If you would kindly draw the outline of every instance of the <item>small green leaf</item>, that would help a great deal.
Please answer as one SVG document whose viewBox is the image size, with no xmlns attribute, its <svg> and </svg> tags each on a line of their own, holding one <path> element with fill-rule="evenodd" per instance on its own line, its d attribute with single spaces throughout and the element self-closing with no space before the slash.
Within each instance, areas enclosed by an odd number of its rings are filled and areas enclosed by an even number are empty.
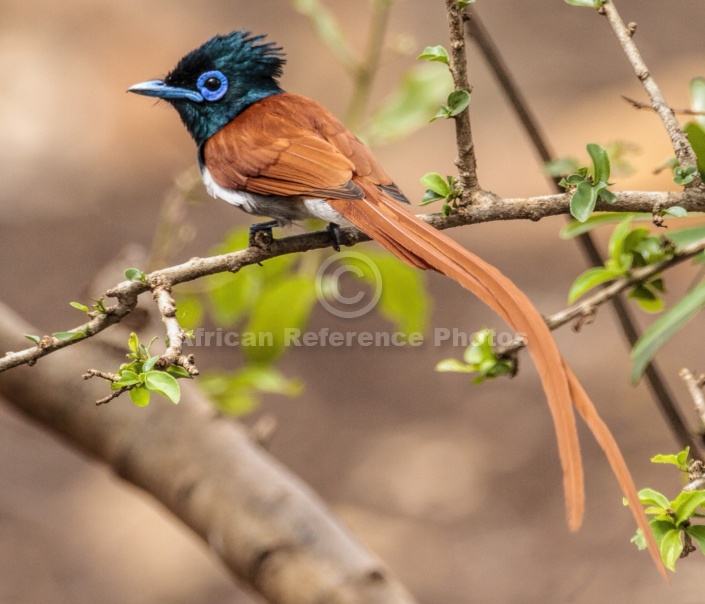
<svg viewBox="0 0 705 604">
<path fill-rule="evenodd" d="M 470 102 L 470 93 L 465 90 L 456 90 L 451 93 L 448 98 L 448 107 L 450 110 L 449 117 L 455 117 L 467 108 Z"/>
<path fill-rule="evenodd" d="M 180 397 L 180 386 L 173 376 L 163 371 L 147 371 L 145 378 L 145 386 L 148 390 L 160 393 L 171 400 L 174 404 L 178 404 Z"/>
<path fill-rule="evenodd" d="M 90 312 L 90 309 L 86 306 L 78 302 L 70 302 L 70 305 L 75 308 L 87 314 Z"/>
<path fill-rule="evenodd" d="M 670 454 L 659 454 L 652 457 L 650 461 L 654 463 L 668 464 L 677 466 L 680 470 L 687 470 L 686 461 L 688 453 L 689 452 L 685 451 L 685 459 L 683 456 L 684 451 L 683 451 L 676 455 Z"/>
<path fill-rule="evenodd" d="M 677 206 L 672 206 L 665 210 L 664 214 L 672 216 L 678 218 L 682 218 L 687 216 L 688 212 L 685 208 L 675 205 Z"/>
<path fill-rule="evenodd" d="M 154 355 L 147 359 L 144 363 L 142 370 L 144 372 L 151 372 L 154 367 L 156 363 L 159 359 L 159 355 Z"/>
<path fill-rule="evenodd" d="M 602 182 L 607 183 L 610 175 L 610 164 L 608 155 L 605 149 L 599 145 L 591 143 L 587 145 L 587 151 L 591 158 L 593 165 L 593 169 L 592 173 L 594 182 L 598 183 Z"/>
<path fill-rule="evenodd" d="M 172 374 L 176 379 L 182 378 L 193 379 L 193 377 L 187 370 L 180 366 L 175 365 L 171 365 L 166 368 L 167 373 Z"/>
<path fill-rule="evenodd" d="M 146 283 L 146 276 L 144 272 L 138 269 L 134 268 L 129 268 L 125 270 L 125 277 L 130 281 L 136 281 Z"/>
<path fill-rule="evenodd" d="M 458 6 L 459 10 L 463 10 L 472 4 L 474 4 L 476 0 L 458 0 Z"/>
<path fill-rule="evenodd" d="M 449 372 L 470 373 L 474 373 L 475 369 L 469 365 L 466 364 L 457 359 L 449 358 L 440 361 L 435 365 L 435 370 L 439 372 Z"/>
<path fill-rule="evenodd" d="M 697 491 L 681 492 L 674 502 L 673 507 L 675 514 L 674 522 L 678 525 L 689 520 L 694 514 L 697 508 L 702 507 L 705 503 L 705 491 Z"/>
<path fill-rule="evenodd" d="M 129 370 L 124 370 L 120 372 L 120 377 L 119 381 L 112 383 L 116 388 L 120 388 L 125 386 L 129 386 L 140 383 L 140 379 L 138 375 L 134 372 Z"/>
<path fill-rule="evenodd" d="M 603 5 L 605 0 L 564 0 L 567 4 L 580 7 L 586 7 L 598 9 Z"/>
<path fill-rule="evenodd" d="M 696 525 L 690 526 L 684 529 L 692 538 L 696 540 L 702 552 L 705 554 L 705 525 Z"/>
<path fill-rule="evenodd" d="M 701 126 L 700 122 L 694 121 L 689 121 L 682 127 L 696 155 L 698 168 L 701 173 L 705 172 L 705 126 Z"/>
<path fill-rule="evenodd" d="M 427 189 L 419 205 L 424 206 L 435 202 L 446 198 L 442 196 L 429 189 Z"/>
<path fill-rule="evenodd" d="M 448 182 L 439 173 L 427 173 L 422 177 L 420 181 L 428 190 L 432 191 L 442 198 L 444 198 L 448 196 L 451 190 Z"/>
<path fill-rule="evenodd" d="M 597 190 L 591 185 L 589 181 L 582 181 L 577 186 L 571 198 L 570 207 L 570 213 L 578 221 L 583 222 L 587 220 L 593 212 L 597 199 Z"/>
<path fill-rule="evenodd" d="M 35 344 L 39 344 L 41 340 L 41 338 L 42 337 L 31 334 L 23 334 L 25 338 L 26 338 L 35 343 Z"/>
<path fill-rule="evenodd" d="M 670 506 L 670 502 L 662 493 L 646 487 L 638 492 L 639 499 L 643 505 L 653 505 L 665 510 Z"/>
<path fill-rule="evenodd" d="M 645 312 L 654 313 L 661 312 L 665 306 L 665 301 L 660 297 L 646 285 L 636 285 L 630 292 L 628 296 L 630 299 L 634 299 Z"/>
<path fill-rule="evenodd" d="M 590 290 L 602 284 L 622 276 L 622 272 L 603 267 L 594 267 L 583 272 L 573 283 L 568 294 L 568 302 L 571 304 Z"/>
<path fill-rule="evenodd" d="M 631 353 L 632 367 L 630 377 L 632 383 L 637 383 L 649 362 L 660 348 L 679 330 L 687 324 L 705 305 L 705 282 L 695 287 L 690 291 L 652 324 L 642 335 L 636 343 Z"/>
<path fill-rule="evenodd" d="M 697 168 L 693 167 L 685 168 L 679 165 L 674 169 L 674 176 L 673 178 L 674 182 L 680 186 L 685 186 L 693 181 L 697 172 Z M 668 210 L 664 211 L 668 213 Z"/>
<path fill-rule="evenodd" d="M 136 333 L 132 332 L 128 340 L 128 346 L 133 355 L 137 356 L 139 353 L 139 341 L 138 337 Z"/>
<path fill-rule="evenodd" d="M 441 45 L 434 46 L 427 46 L 417 58 L 417 60 L 421 60 L 434 61 L 441 62 L 447 64 L 449 63 L 449 55 L 446 49 Z"/>
<path fill-rule="evenodd" d="M 129 395 L 132 401 L 136 406 L 140 407 L 144 407 L 148 405 L 150 401 L 150 392 L 143 386 L 138 386 L 129 390 Z"/>
<path fill-rule="evenodd" d="M 65 332 L 56 332 L 52 334 L 53 337 L 61 341 L 70 341 L 80 339 L 86 337 L 86 333 L 79 331 L 69 331 Z"/>
<path fill-rule="evenodd" d="M 675 572 L 675 564 L 683 550 L 683 545 L 679 529 L 672 529 L 665 534 L 660 545 L 660 550 L 662 561 L 667 568 Z"/>
</svg>

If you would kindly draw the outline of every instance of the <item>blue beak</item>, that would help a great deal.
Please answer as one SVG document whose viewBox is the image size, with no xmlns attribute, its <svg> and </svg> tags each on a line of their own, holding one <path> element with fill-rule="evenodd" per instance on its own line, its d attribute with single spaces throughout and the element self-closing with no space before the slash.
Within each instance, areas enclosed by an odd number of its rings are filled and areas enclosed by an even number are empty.
<svg viewBox="0 0 705 604">
<path fill-rule="evenodd" d="M 169 86 L 160 80 L 152 80 L 132 85 L 127 91 L 142 95 L 161 98 L 167 100 L 187 99 L 196 102 L 203 102 L 204 98 L 201 94 L 193 90 L 182 88 Z"/>
</svg>

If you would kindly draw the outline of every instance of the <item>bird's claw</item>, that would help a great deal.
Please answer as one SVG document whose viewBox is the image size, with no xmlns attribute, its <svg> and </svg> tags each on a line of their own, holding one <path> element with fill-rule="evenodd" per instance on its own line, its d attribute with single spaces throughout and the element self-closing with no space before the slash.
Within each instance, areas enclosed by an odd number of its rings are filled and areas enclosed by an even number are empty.
<svg viewBox="0 0 705 604">
<path fill-rule="evenodd" d="M 249 233 L 249 247 L 268 247 L 274 239 L 272 229 L 280 224 L 276 221 L 268 221 L 266 222 L 250 224 Z"/>
</svg>

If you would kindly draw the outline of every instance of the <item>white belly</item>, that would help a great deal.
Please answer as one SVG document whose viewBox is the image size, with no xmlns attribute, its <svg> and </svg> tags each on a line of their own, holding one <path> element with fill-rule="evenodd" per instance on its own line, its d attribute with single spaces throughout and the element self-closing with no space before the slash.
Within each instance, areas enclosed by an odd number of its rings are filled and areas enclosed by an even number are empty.
<svg viewBox="0 0 705 604">
<path fill-rule="evenodd" d="M 288 226 L 294 221 L 310 218 L 317 218 L 343 226 L 347 226 L 350 224 L 323 199 L 319 198 L 301 199 L 270 195 L 265 195 L 230 189 L 222 187 L 215 182 L 207 167 L 202 166 L 202 179 L 209 194 L 213 197 L 220 198 L 250 214 L 269 217 L 279 222 L 281 226 Z"/>
</svg>

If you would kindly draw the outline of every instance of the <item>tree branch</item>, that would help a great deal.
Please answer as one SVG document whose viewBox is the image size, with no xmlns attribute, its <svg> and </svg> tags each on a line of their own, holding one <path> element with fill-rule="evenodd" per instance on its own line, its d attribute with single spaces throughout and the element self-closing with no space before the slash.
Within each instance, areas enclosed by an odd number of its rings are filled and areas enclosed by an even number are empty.
<svg viewBox="0 0 705 604">
<path fill-rule="evenodd" d="M 454 117 L 455 122 L 458 156 L 455 162 L 459 172 L 459 182 L 462 192 L 462 199 L 469 204 L 471 195 L 479 189 L 476 166 L 476 160 L 471 128 L 469 108 L 467 108 Z M 472 89 L 468 80 L 464 28 L 463 22 L 465 15 L 458 7 L 458 0 L 446 0 L 446 8 L 451 46 L 449 67 L 453 79 L 455 90 L 462 90 L 470 94 Z"/>
<path fill-rule="evenodd" d="M 204 540 L 237 577 L 275 604 L 314 604 L 331 601 L 342 604 L 414 604 L 415 600 L 391 573 L 376 557 L 363 548 L 332 516 L 312 490 L 256 445 L 237 422 L 221 419 L 191 381 L 182 383 L 182 403 L 177 407 L 156 402 L 136 412 L 131 404 L 98 407 L 86 403 L 100 395 L 100 383 L 88 383 L 78 396 L 75 377 L 88 365 L 116 365 L 125 358 L 118 352 L 91 341 L 31 368 L 22 368 L 0 375 L 0 394 L 30 418 L 51 429 L 81 451 L 104 462 L 125 480 L 149 493 Z M 5 349 L 17 344 L 17 334 L 34 330 L 8 308 L 0 305 L 0 348 Z"/>
<path fill-rule="evenodd" d="M 260 263 L 276 256 L 330 247 L 330 235 L 326 230 L 274 240 L 266 247 L 254 247 L 224 255 L 204 258 L 194 258 L 185 263 L 156 271 L 146 275 L 146 281 L 124 281 L 106 292 L 105 297 L 117 299 L 118 303 L 72 330 L 86 335 L 78 339 L 64 340 L 48 335 L 41 338 L 38 345 L 15 352 L 7 352 L 0 360 L 0 372 L 25 364 L 34 364 L 38 359 L 92 336 L 119 322 L 135 309 L 139 295 L 157 287 L 168 288 L 212 274 L 227 272 L 235 273 L 247 266 Z M 504 199 L 488 192 L 478 191 L 474 197 L 474 203 L 447 217 L 437 214 L 419 216 L 437 229 L 441 229 L 499 220 L 528 220 L 537 221 L 545 217 L 569 213 L 570 197 L 565 194 L 560 194 L 516 199 L 510 198 Z M 595 211 L 626 212 L 658 212 L 676 204 L 690 211 L 705 211 L 705 190 L 688 189 L 681 192 L 618 192 L 615 204 L 599 202 Z M 341 245 L 352 246 L 370 238 L 351 227 L 341 229 Z M 169 328 L 176 334 L 175 318 L 168 316 Z M 166 356 L 181 358 L 173 347 Z"/>
<path fill-rule="evenodd" d="M 671 140 L 675 153 L 680 165 L 684 168 L 697 168 L 697 159 L 688 139 L 676 119 L 673 111 L 668 105 L 660 89 L 651 74 L 632 38 L 636 28 L 636 24 L 625 25 L 618 12 L 614 0 L 606 0 L 601 9 L 607 18 L 629 61 L 651 101 L 651 105 L 660 117 Z M 702 183 L 696 170 L 696 178 L 690 185 L 694 186 Z"/>
</svg>

